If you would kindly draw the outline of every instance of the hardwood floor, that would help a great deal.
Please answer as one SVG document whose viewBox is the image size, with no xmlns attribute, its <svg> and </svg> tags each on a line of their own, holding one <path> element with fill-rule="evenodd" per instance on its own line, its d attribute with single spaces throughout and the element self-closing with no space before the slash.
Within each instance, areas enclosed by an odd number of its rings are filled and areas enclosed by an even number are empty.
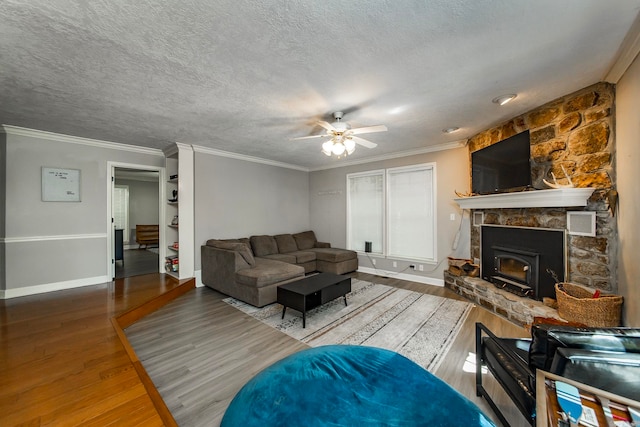
<svg viewBox="0 0 640 427">
<path fill-rule="evenodd" d="M 162 421 L 134 366 L 111 323 L 113 316 L 120 316 L 124 327 L 136 316 L 128 316 L 127 311 L 177 286 L 175 282 L 159 274 L 150 274 L 90 287 L 1 301 L 0 356 L 0 426 L 37 425 L 163 425 Z M 198 298 L 206 293 L 201 313 L 181 313 L 175 321 L 183 323 L 183 355 L 190 345 L 198 345 L 199 334 L 215 335 L 216 340 L 207 357 L 197 362 L 215 372 L 215 380 L 209 382 L 185 380 L 187 373 L 177 371 L 171 386 L 190 389 L 199 387 L 215 397 L 212 411 L 203 414 L 202 402 L 189 396 L 184 399 L 184 426 L 197 425 L 204 419 L 208 425 L 216 425 L 232 397 L 253 375 L 273 362 L 306 346 L 223 303 L 221 294 L 207 288 L 197 288 L 180 297 Z M 475 373 L 462 371 L 469 352 L 474 352 L 474 323 L 481 320 L 500 336 L 525 336 L 524 330 L 476 306 L 467 319 L 447 358 L 436 374 L 477 404 L 490 416 L 495 418 L 485 401 L 475 396 Z M 353 277 L 426 293 L 458 299 L 458 295 L 444 288 L 356 273 Z M 514 426 L 528 425 L 499 387 L 489 385 L 489 390 Z M 188 330 L 189 315 L 205 315 L 211 318 L 210 326 L 205 330 Z"/>
<path fill-rule="evenodd" d="M 178 286 L 178 282 L 157 274 L 110 282 L 105 284 L 0 301 L 0 426 L 81 425 L 97 425 L 157 426 L 164 425 L 111 323 L 111 319 Z"/>
<path fill-rule="evenodd" d="M 143 249 L 128 249 L 123 251 L 123 260 L 115 262 L 115 278 L 119 279 L 141 275 L 157 273 L 159 269 L 159 254 Z"/>
</svg>

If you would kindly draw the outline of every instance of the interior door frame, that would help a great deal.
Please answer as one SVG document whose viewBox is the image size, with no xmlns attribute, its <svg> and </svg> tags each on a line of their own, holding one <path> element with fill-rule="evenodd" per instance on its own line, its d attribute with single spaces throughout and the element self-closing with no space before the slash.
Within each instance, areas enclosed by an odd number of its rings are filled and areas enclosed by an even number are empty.
<svg viewBox="0 0 640 427">
<path fill-rule="evenodd" d="M 164 247 L 165 231 L 162 225 L 166 224 L 165 211 L 163 201 L 164 200 L 166 176 L 165 168 L 161 166 L 134 164 L 112 161 L 107 161 L 107 168 L 108 172 L 107 182 L 106 235 L 107 255 L 106 259 L 108 276 L 115 279 L 115 245 L 113 215 L 113 191 L 115 184 L 115 169 L 120 168 L 158 172 L 158 201 L 159 235 L 159 248 L 160 252 L 158 264 L 158 272 L 162 273 L 164 269 L 163 261 L 164 257 L 162 249 Z"/>
</svg>

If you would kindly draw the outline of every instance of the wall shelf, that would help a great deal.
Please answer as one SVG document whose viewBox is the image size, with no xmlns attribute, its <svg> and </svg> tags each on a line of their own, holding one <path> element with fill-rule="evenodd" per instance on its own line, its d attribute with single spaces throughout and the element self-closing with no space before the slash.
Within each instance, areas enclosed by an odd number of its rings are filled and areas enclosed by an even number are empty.
<svg viewBox="0 0 640 427">
<path fill-rule="evenodd" d="M 165 221 L 166 221 L 163 253 L 167 274 L 181 280 L 193 277 L 194 273 L 195 252 L 194 237 L 194 162 L 193 147 L 186 144 L 176 143 L 165 150 L 165 163 L 166 173 L 169 177 L 166 186 L 167 201 L 165 211 Z M 173 241 L 178 244 L 178 248 L 172 246 Z M 178 221 L 178 217 L 181 224 L 173 223 Z"/>
<path fill-rule="evenodd" d="M 453 199 L 463 209 L 517 208 L 554 207 L 562 207 L 587 206 L 588 200 L 595 188 L 561 188 L 557 189 L 551 189 L 527 191 L 473 196 Z"/>
</svg>

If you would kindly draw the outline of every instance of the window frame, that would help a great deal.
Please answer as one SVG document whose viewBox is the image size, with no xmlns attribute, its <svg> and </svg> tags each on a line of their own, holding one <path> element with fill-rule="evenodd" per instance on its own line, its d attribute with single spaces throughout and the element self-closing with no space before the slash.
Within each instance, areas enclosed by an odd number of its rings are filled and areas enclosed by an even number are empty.
<svg viewBox="0 0 640 427">
<path fill-rule="evenodd" d="M 385 253 L 385 257 L 389 259 L 417 261 L 428 263 L 437 263 L 438 258 L 437 249 L 437 198 L 436 163 L 423 163 L 421 164 L 411 165 L 386 169 L 385 179 L 386 177 L 385 208 L 385 238 L 386 242 Z M 431 200 L 429 200 L 431 208 L 431 232 L 432 236 L 431 245 L 431 249 L 432 257 L 428 258 L 422 257 L 405 256 L 401 254 L 392 254 L 390 249 L 391 243 L 390 231 L 392 227 L 390 223 L 392 219 L 391 214 L 391 182 L 390 175 L 397 173 L 408 172 L 415 172 L 418 171 L 431 171 Z"/>
<path fill-rule="evenodd" d="M 129 185 L 118 184 L 114 184 L 114 199 L 116 198 L 116 193 L 120 191 L 124 191 L 126 195 L 125 200 L 124 224 L 123 231 L 123 244 L 129 244 L 130 242 L 130 202 L 130 192 Z M 116 219 L 116 210 L 117 204 L 114 200 L 113 204 L 113 208 L 114 228 L 117 228 Z"/>
<path fill-rule="evenodd" d="M 350 188 L 351 179 L 361 177 L 382 175 L 382 211 L 381 215 L 382 225 L 382 240 L 381 244 L 382 252 L 371 252 L 371 256 L 381 257 L 386 259 L 399 260 L 418 261 L 429 264 L 436 264 L 438 259 L 437 197 L 437 172 L 436 163 L 432 162 L 391 168 L 378 169 L 367 171 L 352 173 L 346 175 L 346 214 L 347 248 L 355 251 L 359 253 L 365 253 L 363 248 L 353 248 L 352 231 L 351 195 Z M 389 234 L 390 222 L 390 175 L 395 173 L 421 171 L 424 170 L 431 170 L 431 230 L 433 238 L 431 242 L 431 252 L 433 256 L 429 258 L 414 257 L 390 254 L 390 239 Z"/>
<path fill-rule="evenodd" d="M 347 210 L 346 214 L 347 248 L 361 253 L 365 253 L 364 249 L 354 249 L 353 247 L 351 218 L 351 202 L 350 183 L 352 178 L 356 178 L 374 176 L 380 176 L 382 179 L 382 197 L 380 209 L 381 209 L 382 229 L 381 240 L 380 244 L 381 252 L 372 252 L 370 253 L 376 256 L 385 256 L 386 244 L 385 240 L 386 232 L 386 220 L 385 197 L 386 178 L 385 169 L 378 169 L 369 171 L 347 174 L 346 179 L 346 189 L 347 197 L 346 204 Z"/>
</svg>

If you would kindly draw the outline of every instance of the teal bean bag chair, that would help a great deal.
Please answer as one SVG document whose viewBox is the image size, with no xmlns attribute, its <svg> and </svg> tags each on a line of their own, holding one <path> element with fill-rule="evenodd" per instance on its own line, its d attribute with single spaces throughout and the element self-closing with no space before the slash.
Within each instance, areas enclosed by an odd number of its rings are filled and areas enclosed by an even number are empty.
<svg viewBox="0 0 640 427">
<path fill-rule="evenodd" d="M 494 426 L 493 422 L 470 401 L 447 384 L 405 357 L 395 352 L 373 347 L 342 345 L 331 345 L 301 351 L 279 361 L 259 373 L 238 392 L 227 409 L 221 423 L 222 427 L 241 426 L 245 427 L 296 426 L 461 426 Z"/>
</svg>

